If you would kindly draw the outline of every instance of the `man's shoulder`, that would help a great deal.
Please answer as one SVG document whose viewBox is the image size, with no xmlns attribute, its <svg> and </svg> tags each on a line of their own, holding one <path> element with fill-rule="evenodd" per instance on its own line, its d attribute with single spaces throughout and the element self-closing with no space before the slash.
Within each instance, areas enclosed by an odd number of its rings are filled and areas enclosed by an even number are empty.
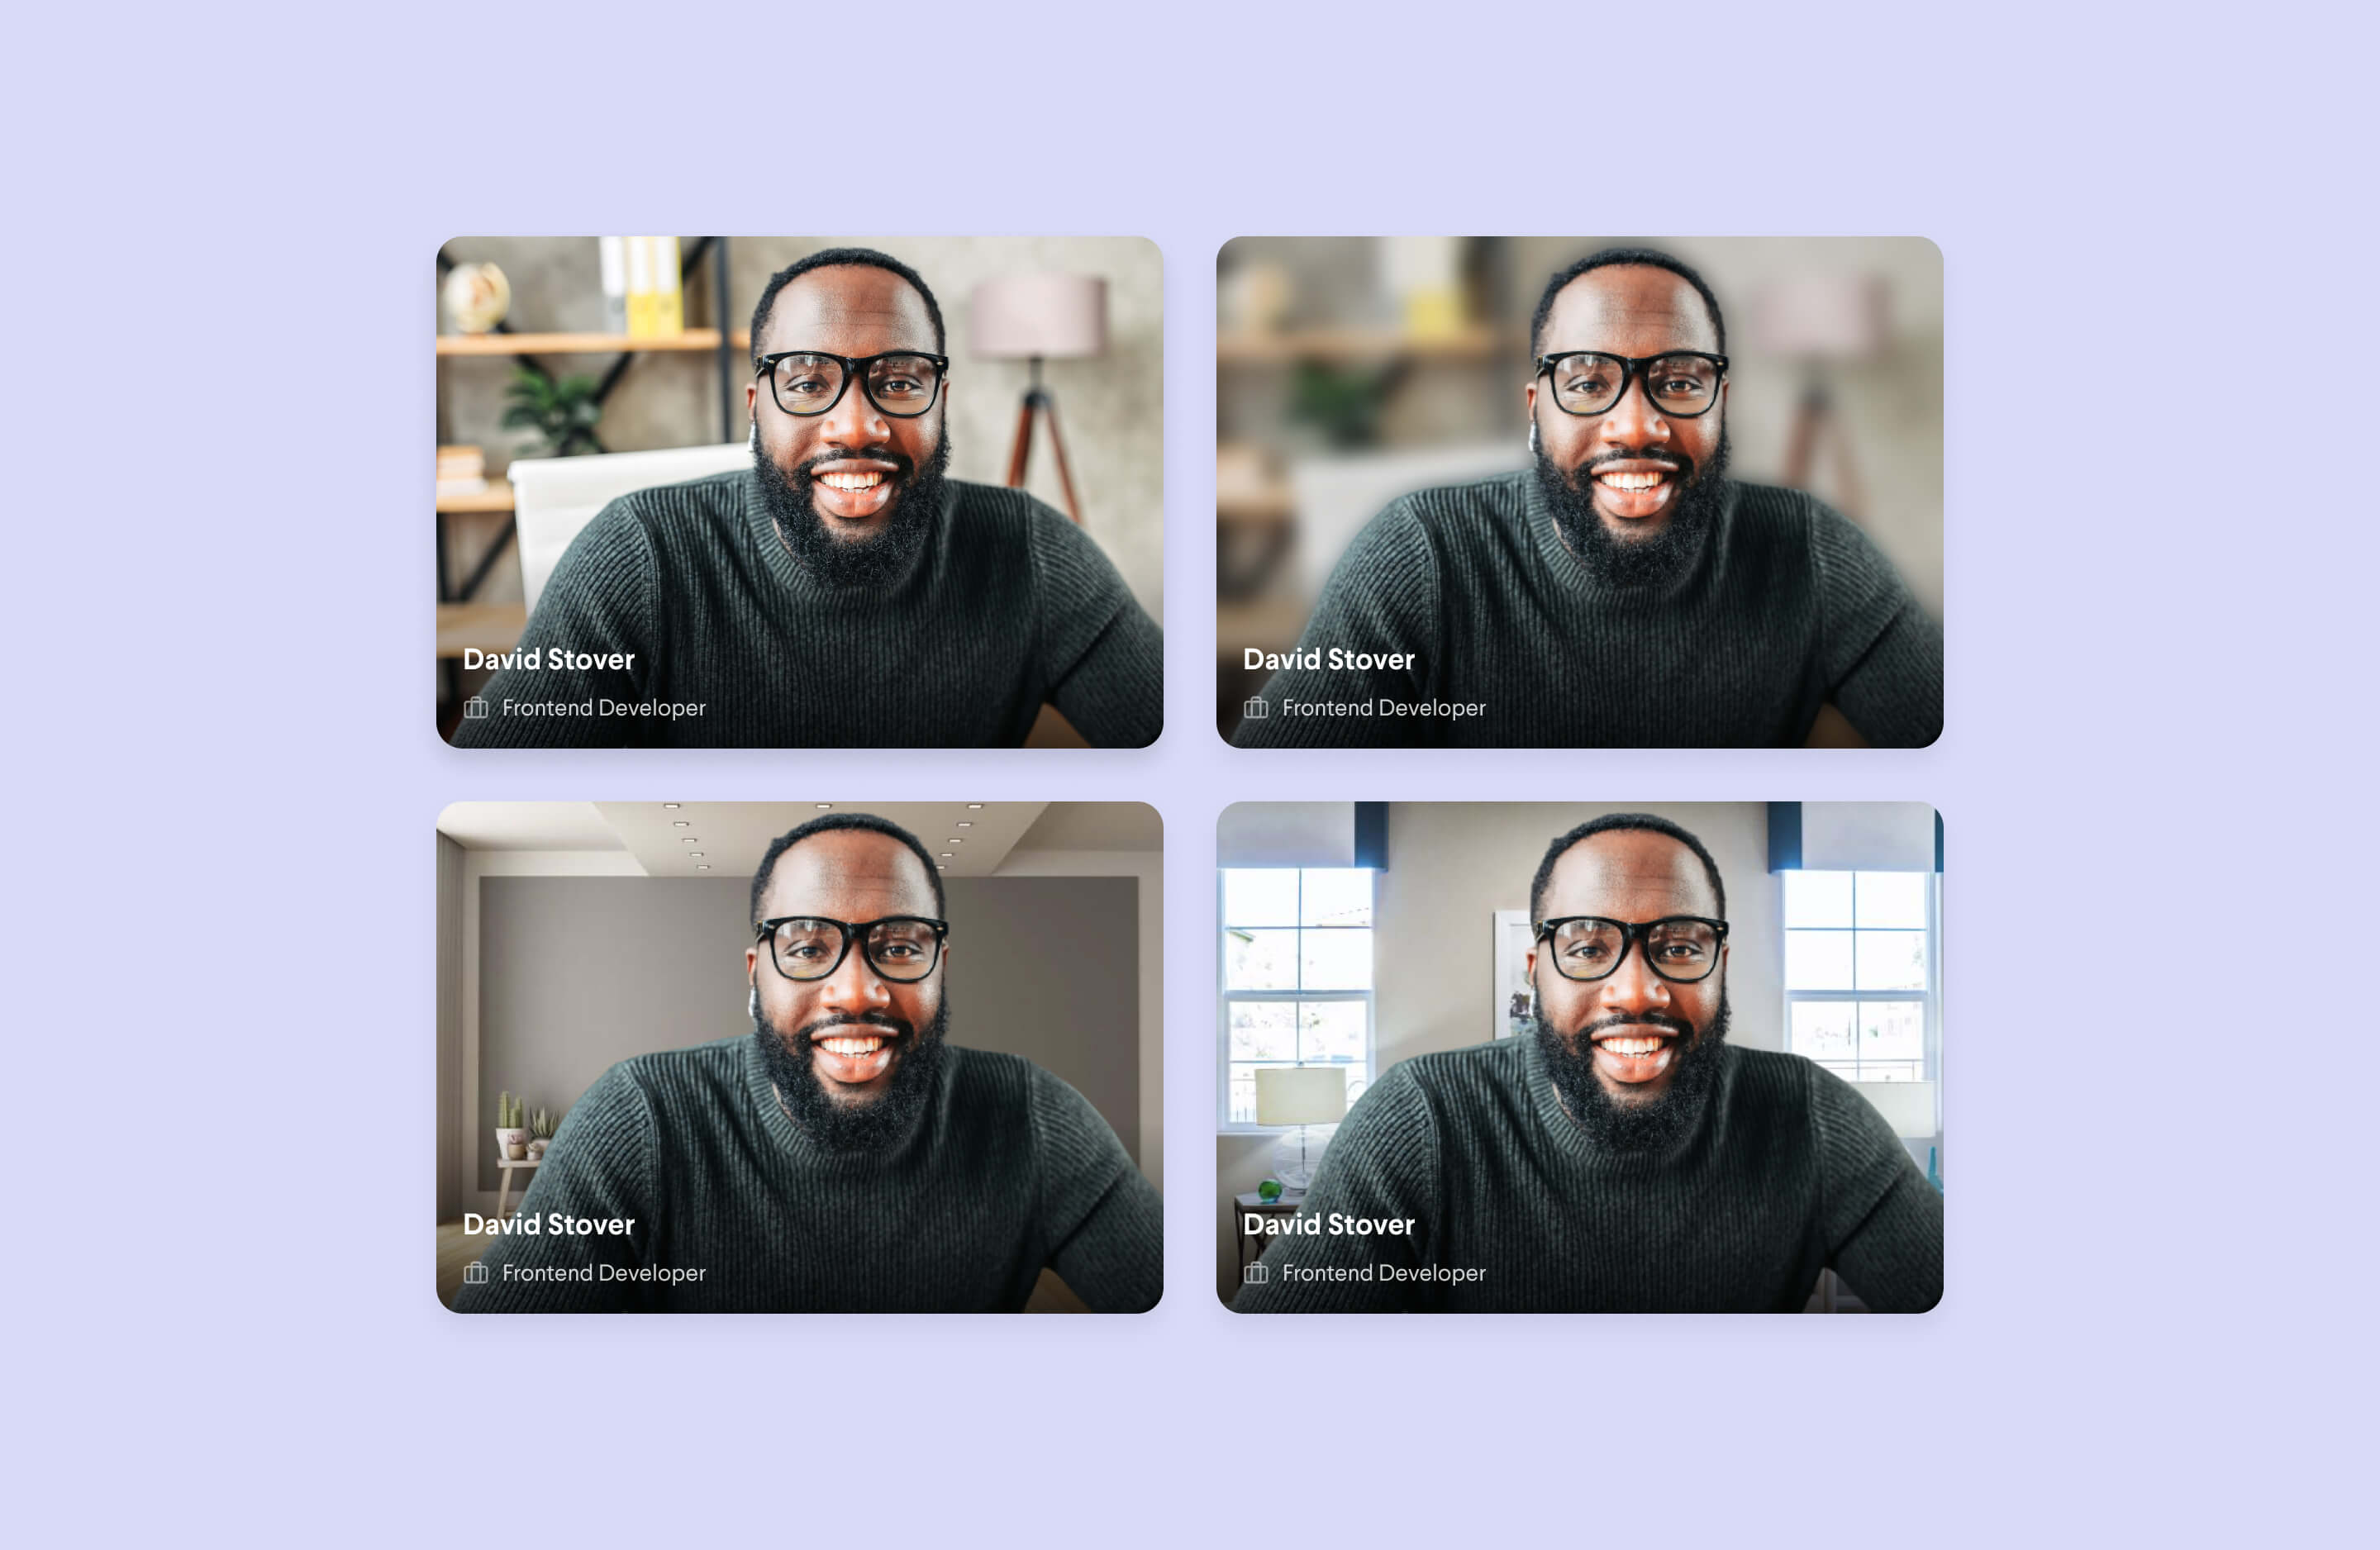
<svg viewBox="0 0 2380 1550">
<path fill-rule="evenodd" d="M 1409 1102 L 1419 1099 L 1435 1117 L 1459 1123 L 1490 1107 L 1507 1108 L 1526 1102 L 1526 1056 L 1522 1040 L 1515 1038 L 1411 1057 L 1390 1069 L 1375 1086 L 1390 1087 L 1391 1100 Z"/>
<path fill-rule="evenodd" d="M 965 1108 L 1020 1108 L 1032 1101 L 1040 1082 L 1058 1080 L 1028 1059 L 1009 1053 L 947 1045 L 944 1058 L 953 1100 Z"/>
<path fill-rule="evenodd" d="M 1062 539 L 1080 530 L 1067 517 L 1023 490 L 955 479 L 947 480 L 954 537 L 963 542 L 1013 544 Z"/>
<path fill-rule="evenodd" d="M 1803 553 L 1866 542 L 1860 529 L 1848 517 L 1807 491 L 1730 479 L 1733 490 L 1733 515 L 1730 531 L 1734 547 L 1757 546 L 1770 551 Z"/>
<path fill-rule="evenodd" d="M 615 1063 L 596 1085 L 622 1084 L 642 1093 L 649 1103 L 666 1107 L 685 1097 L 712 1098 L 742 1086 L 746 1048 L 752 1035 L 736 1035 L 701 1044 L 638 1054 Z"/>
<path fill-rule="evenodd" d="M 1424 488 L 1397 497 L 1366 525 L 1366 533 L 1379 531 L 1383 536 L 1400 534 L 1434 541 L 1438 546 L 1478 544 L 1510 533 L 1524 517 L 1526 504 L 1525 481 L 1532 476 L 1525 470 L 1516 470 L 1478 479 Z"/>
<path fill-rule="evenodd" d="M 607 503 L 589 520 L 575 547 L 591 546 L 611 551 L 626 544 L 665 556 L 715 547 L 739 526 L 743 510 L 743 490 L 750 471 L 738 469 L 629 491 Z"/>
</svg>

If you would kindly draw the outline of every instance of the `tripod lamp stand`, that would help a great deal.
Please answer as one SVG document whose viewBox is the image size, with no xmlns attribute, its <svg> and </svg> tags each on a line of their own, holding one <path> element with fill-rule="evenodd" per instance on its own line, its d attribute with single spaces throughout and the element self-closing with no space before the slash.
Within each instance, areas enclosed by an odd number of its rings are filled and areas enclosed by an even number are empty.
<svg viewBox="0 0 2380 1550">
<path fill-rule="evenodd" d="M 1107 341 L 1106 280 L 1097 277 L 1048 273 L 1003 277 L 978 284 L 973 294 L 970 310 L 973 354 L 981 358 L 1029 360 L 1031 376 L 1021 404 L 1008 472 L 1008 487 L 1022 488 L 1029 462 L 1037 417 L 1045 419 L 1069 515 L 1079 525 L 1083 518 L 1060 431 L 1052 394 L 1041 384 L 1043 360 L 1103 355 Z"/>
</svg>

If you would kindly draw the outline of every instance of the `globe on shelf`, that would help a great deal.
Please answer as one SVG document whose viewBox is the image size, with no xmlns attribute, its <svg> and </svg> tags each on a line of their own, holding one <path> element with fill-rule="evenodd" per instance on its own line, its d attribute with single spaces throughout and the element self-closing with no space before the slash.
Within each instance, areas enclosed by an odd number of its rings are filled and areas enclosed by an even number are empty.
<svg viewBox="0 0 2380 1550">
<path fill-rule="evenodd" d="M 508 313 L 511 294 L 508 281 L 498 266 L 485 261 L 459 264 L 448 273 L 441 293 L 447 318 L 457 331 L 466 334 L 482 334 L 493 329 Z"/>
</svg>

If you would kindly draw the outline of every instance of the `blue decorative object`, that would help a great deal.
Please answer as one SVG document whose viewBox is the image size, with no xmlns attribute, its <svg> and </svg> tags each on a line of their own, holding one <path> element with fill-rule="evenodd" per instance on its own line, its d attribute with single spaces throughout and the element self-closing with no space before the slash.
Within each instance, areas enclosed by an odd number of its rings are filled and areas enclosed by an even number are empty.
<svg viewBox="0 0 2380 1550">
<path fill-rule="evenodd" d="M 1266 1179 L 1258 1184 L 1257 1193 L 1261 1200 L 1268 1204 L 1278 1202 L 1283 1192 L 1283 1185 L 1276 1179 Z"/>
<path fill-rule="evenodd" d="M 1943 1193 L 1943 1182 L 1938 1161 L 1938 1146 L 1929 1146 L 1927 1175 L 1928 1181 L 1937 1189 L 1937 1193 Z"/>
</svg>

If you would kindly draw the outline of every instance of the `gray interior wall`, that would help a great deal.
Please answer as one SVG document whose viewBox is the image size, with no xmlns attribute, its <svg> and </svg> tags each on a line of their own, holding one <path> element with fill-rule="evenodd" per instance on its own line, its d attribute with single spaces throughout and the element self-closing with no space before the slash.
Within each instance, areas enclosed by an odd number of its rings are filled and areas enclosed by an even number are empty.
<svg viewBox="0 0 2380 1550">
<path fill-rule="evenodd" d="M 568 1106 L 611 1065 L 638 1053 L 706 1042 L 749 1030 L 743 962 L 749 879 L 489 877 L 480 880 L 480 1084 L 489 1112 L 468 1121 L 492 1126 L 494 1094 L 521 1093 L 529 1108 Z M 1137 902 L 1134 878 L 960 878 L 947 882 L 953 948 L 948 975 L 953 1043 L 1023 1055 L 1069 1082 L 1105 1117 L 1138 1161 Z M 499 1187 L 491 1147 L 480 1147 L 480 1189 Z"/>
<path fill-rule="evenodd" d="M 442 834 L 436 836 L 436 921 L 435 972 L 436 1016 L 435 1106 L 436 1139 L 434 1189 L 439 1221 L 450 1220 L 466 1209 L 464 1166 L 459 1140 L 463 1125 L 463 891 L 465 885 L 465 851 L 456 842 Z"/>
</svg>

